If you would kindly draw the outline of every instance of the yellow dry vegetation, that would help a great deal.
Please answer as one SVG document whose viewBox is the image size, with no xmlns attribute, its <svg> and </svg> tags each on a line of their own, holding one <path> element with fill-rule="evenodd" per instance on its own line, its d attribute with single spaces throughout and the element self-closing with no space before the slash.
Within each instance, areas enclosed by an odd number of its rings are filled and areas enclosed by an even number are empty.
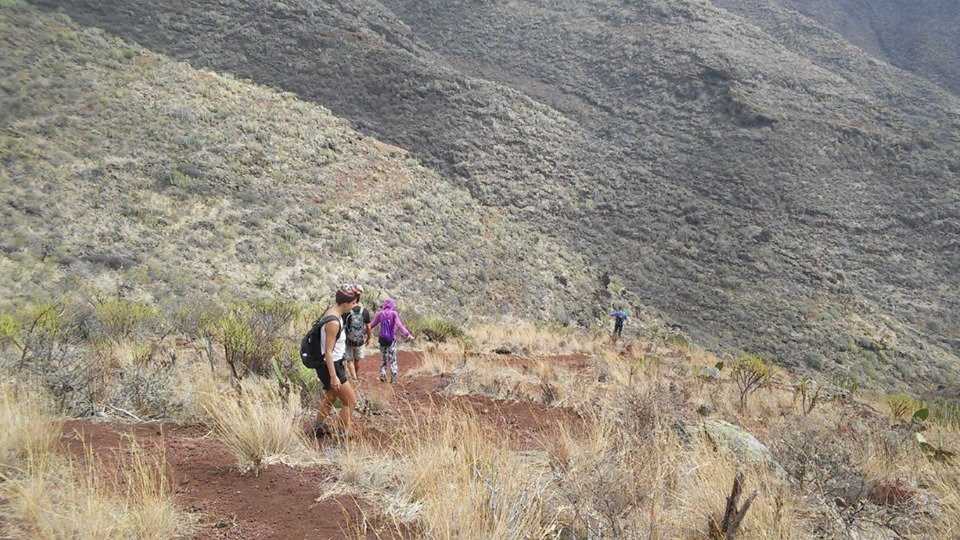
<svg viewBox="0 0 960 540">
<path fill-rule="evenodd" d="M 15 537 L 53 539 L 72 538 L 95 538 L 118 539 L 134 538 L 161 539 L 180 537 L 192 530 L 192 522 L 175 502 L 164 452 L 148 452 L 133 439 L 106 464 L 88 448 L 86 458 L 81 460 L 57 454 L 56 443 L 60 440 L 62 423 L 55 417 L 50 397 L 33 387 L 16 387 L 6 382 L 0 386 L 0 415 L 4 428 L 0 440 L 3 461 L 0 466 L 0 514 L 7 520 L 8 533 Z"/>
</svg>

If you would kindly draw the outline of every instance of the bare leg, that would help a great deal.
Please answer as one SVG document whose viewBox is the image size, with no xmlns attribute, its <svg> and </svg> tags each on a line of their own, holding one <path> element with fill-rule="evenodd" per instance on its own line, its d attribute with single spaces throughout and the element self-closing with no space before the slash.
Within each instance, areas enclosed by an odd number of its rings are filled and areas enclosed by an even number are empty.
<svg viewBox="0 0 960 540">
<path fill-rule="evenodd" d="M 356 360 L 349 360 L 345 361 L 348 374 L 348 380 L 352 381 L 356 381 L 357 375 L 357 367 L 356 369 L 357 364 Z"/>
<path fill-rule="evenodd" d="M 329 414 L 336 399 L 338 397 L 335 391 L 331 389 L 325 391 L 324 398 L 318 408 L 317 413 L 317 421 L 324 422 Z"/>
<path fill-rule="evenodd" d="M 339 413 L 339 425 L 345 435 L 350 433 L 352 422 L 352 415 L 357 403 L 354 391 L 350 383 L 348 382 L 343 384 L 336 392 L 336 396 L 341 400 L 342 406 Z"/>
</svg>

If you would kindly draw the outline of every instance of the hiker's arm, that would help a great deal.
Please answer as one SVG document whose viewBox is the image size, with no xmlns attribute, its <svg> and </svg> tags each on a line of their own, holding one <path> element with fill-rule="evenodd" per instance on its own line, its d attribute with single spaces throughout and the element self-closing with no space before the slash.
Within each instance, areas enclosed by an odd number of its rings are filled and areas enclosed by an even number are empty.
<svg viewBox="0 0 960 540">
<path fill-rule="evenodd" d="M 370 341 L 371 341 L 372 331 L 372 327 L 371 323 L 367 323 L 365 326 L 365 334 L 366 338 L 365 341 L 365 345 L 369 345 Z"/>
<path fill-rule="evenodd" d="M 323 330 L 326 336 L 325 345 L 325 361 L 330 377 L 331 388 L 335 389 L 339 388 L 341 384 L 336 372 L 334 365 L 333 352 L 337 339 L 338 328 L 330 323 L 326 323 Z"/>
<path fill-rule="evenodd" d="M 414 339 L 414 337 L 410 331 L 406 328 L 401 319 L 399 315 L 397 315 L 396 320 L 397 329 L 401 330 L 404 335 L 410 340 Z"/>
</svg>

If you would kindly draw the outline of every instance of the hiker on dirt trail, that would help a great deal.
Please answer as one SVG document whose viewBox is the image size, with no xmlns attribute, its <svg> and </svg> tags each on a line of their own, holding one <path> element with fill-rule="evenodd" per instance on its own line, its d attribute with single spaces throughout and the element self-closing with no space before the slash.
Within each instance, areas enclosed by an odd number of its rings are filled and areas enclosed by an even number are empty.
<svg viewBox="0 0 960 540">
<path fill-rule="evenodd" d="M 397 352 L 397 337 L 398 329 L 409 341 L 415 338 L 404 325 L 399 314 L 395 310 L 395 302 L 388 298 L 383 302 L 383 308 L 374 318 L 370 325 L 371 329 L 380 325 L 378 336 L 381 352 L 380 382 L 386 381 L 387 368 L 389 367 L 391 374 L 390 383 L 396 382 L 398 375 Z"/>
<path fill-rule="evenodd" d="M 621 337 L 625 321 L 628 319 L 628 314 L 624 309 L 620 308 L 616 308 L 611 315 L 614 320 L 614 328 L 613 332 L 616 337 Z"/>
<path fill-rule="evenodd" d="M 314 429 L 316 436 L 332 433 L 325 422 L 336 400 L 339 399 L 342 404 L 339 414 L 339 427 L 345 436 L 350 431 L 353 411 L 357 404 L 353 388 L 348 381 L 343 360 L 346 349 L 347 332 L 343 328 L 343 317 L 359 304 L 361 289 L 355 285 L 341 285 L 336 292 L 336 305 L 325 311 L 321 320 L 330 319 L 320 327 L 320 344 L 324 354 L 324 363 L 315 369 L 325 391 L 324 397 L 318 409 Z"/>
<path fill-rule="evenodd" d="M 343 323 L 347 334 L 344 360 L 347 370 L 349 379 L 354 385 L 358 384 L 357 374 L 359 367 L 359 361 L 365 356 L 365 346 L 369 344 L 372 335 L 371 326 L 371 313 L 361 305 L 357 305 L 343 317 Z M 362 295 L 363 287 L 358 285 L 358 289 Z"/>
</svg>

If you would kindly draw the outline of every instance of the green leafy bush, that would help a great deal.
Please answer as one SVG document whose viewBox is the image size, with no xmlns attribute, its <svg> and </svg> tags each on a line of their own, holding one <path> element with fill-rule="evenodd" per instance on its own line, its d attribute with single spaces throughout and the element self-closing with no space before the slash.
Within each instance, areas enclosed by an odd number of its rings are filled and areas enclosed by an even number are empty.
<svg viewBox="0 0 960 540">
<path fill-rule="evenodd" d="M 16 317 L 9 313 L 0 313 L 0 347 L 4 347 L 9 344 L 14 343 L 18 336 L 20 331 L 20 324 Z"/>
<path fill-rule="evenodd" d="M 151 306 L 141 301 L 132 301 L 120 298 L 111 298 L 99 302 L 96 307 L 97 318 L 107 338 L 117 341 L 126 340 L 144 324 L 149 322 L 157 317 L 157 311 Z"/>
<path fill-rule="evenodd" d="M 677 347 L 682 349 L 686 349 L 690 347 L 690 342 L 688 338 L 681 334 L 672 332 L 666 336 L 665 341 L 670 344 Z"/>
<path fill-rule="evenodd" d="M 421 336 L 429 341 L 442 343 L 457 338 L 463 337 L 464 333 L 462 329 L 452 321 L 438 317 L 426 316 L 428 317 L 416 318 L 409 321 L 407 326 L 415 336 Z"/>
<path fill-rule="evenodd" d="M 887 394 L 884 398 L 884 402 L 893 420 L 898 421 L 903 419 L 909 414 L 920 409 L 924 408 L 923 403 L 910 395 L 901 393 L 902 394 Z"/>
<path fill-rule="evenodd" d="M 184 190 L 190 190 L 194 185 L 193 179 L 189 176 L 178 169 L 175 169 L 170 172 L 169 179 L 170 185 Z"/>
<path fill-rule="evenodd" d="M 266 377 L 272 370 L 272 361 L 282 354 L 285 344 L 289 342 L 291 322 L 302 313 L 301 307 L 293 301 L 272 299 L 233 304 L 228 310 L 227 314 L 221 317 L 217 325 L 217 334 L 224 350 L 225 359 L 235 379 L 240 380 L 249 372 Z"/>
<path fill-rule="evenodd" d="M 776 370 L 772 364 L 758 355 L 749 354 L 739 358 L 732 363 L 732 378 L 735 382 L 739 391 L 739 406 L 741 410 L 745 408 L 749 397 L 758 390 L 768 387 Z"/>
</svg>

